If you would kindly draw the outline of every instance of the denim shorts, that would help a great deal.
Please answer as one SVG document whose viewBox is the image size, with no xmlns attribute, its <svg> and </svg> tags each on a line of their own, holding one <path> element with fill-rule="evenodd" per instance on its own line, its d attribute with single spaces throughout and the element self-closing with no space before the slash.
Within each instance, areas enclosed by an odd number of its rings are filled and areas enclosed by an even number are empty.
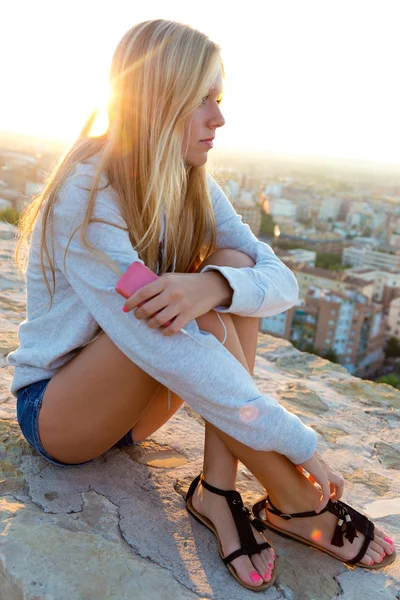
<svg viewBox="0 0 400 600">
<path fill-rule="evenodd" d="M 38 428 L 38 418 L 45 390 L 51 379 L 44 379 L 19 389 L 17 393 L 17 417 L 18 423 L 25 438 L 31 447 L 50 462 L 56 465 L 66 467 L 74 467 L 87 464 L 93 461 L 88 461 L 81 463 L 70 464 L 57 461 L 48 454 L 42 445 L 39 437 Z M 140 443 L 132 441 L 131 428 L 113 447 L 121 448 L 127 446 L 132 446 Z"/>
</svg>

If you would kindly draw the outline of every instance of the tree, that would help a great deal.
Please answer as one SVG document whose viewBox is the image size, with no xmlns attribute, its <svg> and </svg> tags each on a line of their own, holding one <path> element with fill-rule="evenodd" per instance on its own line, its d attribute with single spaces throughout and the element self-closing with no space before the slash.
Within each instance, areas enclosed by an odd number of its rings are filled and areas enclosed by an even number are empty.
<svg viewBox="0 0 400 600">
<path fill-rule="evenodd" d="M 5 208 L 7 209 L 0 210 L 0 221 L 4 221 L 10 224 L 15 225 L 16 225 L 20 215 L 19 211 L 17 211 L 12 208 Z"/>
<path fill-rule="evenodd" d="M 339 363 L 339 361 L 336 351 L 331 348 L 330 347 L 323 355 L 323 357 L 331 362 L 335 363 Z"/>
<path fill-rule="evenodd" d="M 400 357 L 400 343 L 398 339 L 398 338 L 392 336 L 387 340 L 386 345 L 384 349 L 384 351 L 386 358 L 395 358 Z"/>
<path fill-rule="evenodd" d="M 387 375 L 381 376 L 380 377 L 376 379 L 376 383 L 385 383 L 394 387 L 398 389 L 400 389 L 400 377 L 392 373 Z"/>
<path fill-rule="evenodd" d="M 304 351 L 311 354 L 318 355 L 318 352 L 314 347 L 312 343 L 307 343 L 304 348 Z"/>
<path fill-rule="evenodd" d="M 271 215 L 266 213 L 262 210 L 261 211 L 261 218 L 260 233 L 269 236 L 273 236 L 274 234 L 274 230 L 275 224 Z"/>
<path fill-rule="evenodd" d="M 316 267 L 323 268 L 331 270 L 339 270 L 343 268 L 343 267 L 340 261 L 340 257 L 337 254 L 325 252 L 317 252 L 316 263 Z"/>
</svg>

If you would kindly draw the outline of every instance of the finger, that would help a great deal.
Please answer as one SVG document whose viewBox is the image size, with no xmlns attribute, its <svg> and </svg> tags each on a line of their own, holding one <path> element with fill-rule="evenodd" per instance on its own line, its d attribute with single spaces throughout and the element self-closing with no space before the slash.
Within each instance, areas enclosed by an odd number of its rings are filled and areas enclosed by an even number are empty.
<svg viewBox="0 0 400 600">
<path fill-rule="evenodd" d="M 180 314 L 175 317 L 173 321 L 168 327 L 162 328 L 162 334 L 166 336 L 171 336 L 175 335 L 180 332 L 181 329 L 188 323 L 190 319 L 185 318 L 182 314 Z"/>
<path fill-rule="evenodd" d="M 321 472 L 321 476 L 317 476 L 316 480 L 320 486 L 322 494 L 321 493 L 320 501 L 315 510 L 318 514 L 327 504 L 330 498 L 330 494 L 331 492 L 330 488 L 330 484 L 327 476 L 325 472 Z"/>
<path fill-rule="evenodd" d="M 331 495 L 331 500 L 334 501 L 339 499 L 342 497 L 344 489 L 344 479 L 340 476 L 335 473 L 331 473 L 329 476 L 332 494 Z"/>
<path fill-rule="evenodd" d="M 141 306 L 137 308 L 134 312 L 135 317 L 139 319 L 150 319 L 161 311 L 168 307 L 169 304 L 166 298 L 166 294 L 161 293 L 145 302 L 146 303 L 141 303 Z"/>
<path fill-rule="evenodd" d="M 170 305 L 152 316 L 148 322 L 148 326 L 153 329 L 156 329 L 170 326 L 173 321 L 177 315 L 176 309 Z"/>
<path fill-rule="evenodd" d="M 151 298 L 159 294 L 165 289 L 166 281 L 160 277 L 157 280 L 147 284 L 142 287 L 133 294 L 125 303 L 125 305 L 128 311 L 134 309 L 141 303 L 147 302 Z"/>
</svg>

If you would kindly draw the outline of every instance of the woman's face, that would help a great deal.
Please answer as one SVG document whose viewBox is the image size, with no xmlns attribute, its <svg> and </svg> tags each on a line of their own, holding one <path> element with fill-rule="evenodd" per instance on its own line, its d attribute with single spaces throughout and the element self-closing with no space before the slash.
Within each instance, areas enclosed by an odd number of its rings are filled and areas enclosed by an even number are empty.
<svg viewBox="0 0 400 600">
<path fill-rule="evenodd" d="M 226 123 L 219 107 L 223 84 L 222 71 L 220 66 L 219 73 L 214 83 L 214 87 L 209 96 L 205 96 L 200 104 L 192 113 L 185 124 L 185 129 L 183 146 L 185 163 L 189 166 L 202 166 L 207 162 L 208 152 L 212 147 L 212 145 L 201 140 L 213 139 L 216 133 L 216 129 L 223 126 Z"/>
</svg>

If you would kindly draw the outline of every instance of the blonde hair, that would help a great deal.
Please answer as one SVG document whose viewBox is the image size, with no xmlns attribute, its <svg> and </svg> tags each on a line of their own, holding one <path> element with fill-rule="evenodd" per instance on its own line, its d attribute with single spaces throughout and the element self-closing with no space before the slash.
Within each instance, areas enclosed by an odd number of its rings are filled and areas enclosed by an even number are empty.
<svg viewBox="0 0 400 600">
<path fill-rule="evenodd" d="M 50 172 L 42 189 L 22 211 L 18 224 L 19 236 L 15 257 L 18 268 L 26 277 L 26 264 L 22 264 L 19 254 L 24 243 L 29 247 L 31 233 L 43 206 L 40 252 L 41 268 L 50 296 L 50 309 L 55 289 L 55 273 L 46 242 L 46 227 L 51 220 L 52 208 L 62 187 L 77 165 L 96 154 L 99 159 L 88 196 L 88 205 L 81 228 L 81 241 L 86 249 L 99 255 L 100 260 L 120 276 L 122 272 L 112 259 L 88 244 L 86 237 L 88 223 L 100 220 L 91 218 L 101 176 L 105 174 L 118 199 L 121 214 L 126 223 L 132 245 L 146 265 L 155 271 L 157 265 L 162 209 L 165 213 L 166 245 L 159 273 L 165 273 L 173 264 L 175 246 L 177 250 L 175 272 L 192 272 L 215 250 L 216 232 L 205 167 L 187 167 L 183 157 L 184 126 L 187 118 L 213 86 L 220 66 L 224 70 L 219 47 L 204 34 L 185 24 L 160 19 L 139 23 L 125 33 L 114 52 L 110 72 L 111 97 L 108 106 L 108 126 L 105 133 L 97 137 L 89 136 L 97 113 L 92 112 L 75 142 Z M 51 292 L 43 261 L 44 250 L 52 273 L 53 293 Z"/>
</svg>

